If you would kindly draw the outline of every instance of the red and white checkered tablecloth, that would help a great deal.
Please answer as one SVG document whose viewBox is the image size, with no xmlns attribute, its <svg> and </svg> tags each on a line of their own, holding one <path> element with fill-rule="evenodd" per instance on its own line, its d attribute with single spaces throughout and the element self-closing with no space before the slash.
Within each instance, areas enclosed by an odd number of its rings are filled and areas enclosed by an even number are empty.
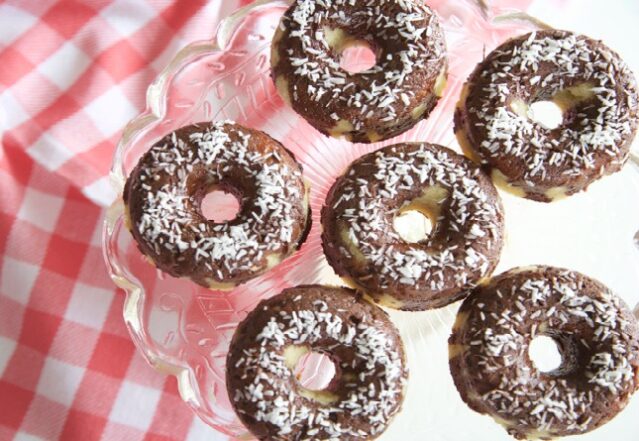
<svg viewBox="0 0 639 441">
<path fill-rule="evenodd" d="M 144 108 L 146 87 L 177 51 L 190 41 L 212 37 L 219 19 L 251 0 L 108 0 L 12 0 L 0 2 L 0 180 L 0 440 L 217 440 L 226 439 L 199 421 L 179 398 L 174 378 L 155 373 L 136 352 L 122 320 L 123 295 L 118 295 L 106 272 L 99 243 L 104 209 L 114 198 L 107 177 L 114 147 L 126 122 Z"/>
</svg>

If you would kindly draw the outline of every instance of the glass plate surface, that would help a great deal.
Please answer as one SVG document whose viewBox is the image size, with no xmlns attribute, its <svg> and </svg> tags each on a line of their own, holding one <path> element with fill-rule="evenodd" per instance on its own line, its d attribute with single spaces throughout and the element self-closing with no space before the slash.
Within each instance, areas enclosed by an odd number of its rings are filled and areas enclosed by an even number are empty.
<svg viewBox="0 0 639 441">
<path fill-rule="evenodd" d="M 269 133 L 296 154 L 312 187 L 313 228 L 300 251 L 265 275 L 229 292 L 216 292 L 161 274 L 141 255 L 123 222 L 123 207 L 120 199 L 110 208 L 103 235 L 105 259 L 114 282 L 127 293 L 123 315 L 136 346 L 154 368 L 177 377 L 181 396 L 203 420 L 223 433 L 242 439 L 252 439 L 233 414 L 225 386 L 225 359 L 231 337 L 237 324 L 258 302 L 290 286 L 313 283 L 342 284 L 325 261 L 321 248 L 319 215 L 326 194 L 336 177 L 356 158 L 388 144 L 405 141 L 430 141 L 459 150 L 452 128 L 452 116 L 461 86 L 482 55 L 509 37 L 545 25 L 517 11 L 525 9 L 530 1 L 516 0 L 485 1 L 432 0 L 428 3 L 437 11 L 445 28 L 451 69 L 445 95 L 430 118 L 402 136 L 372 146 L 325 138 L 281 102 L 269 77 L 270 40 L 288 2 L 280 1 L 259 1 L 224 20 L 212 40 L 192 43 L 180 52 L 147 91 L 147 110 L 128 125 L 116 150 L 111 177 L 120 195 L 126 178 L 142 154 L 158 139 L 181 126 L 200 121 L 229 119 Z M 518 265 L 549 264 L 579 270 L 606 283 L 632 306 L 639 303 L 639 168 L 636 154 L 621 172 L 593 184 L 588 191 L 549 205 L 518 199 L 502 192 L 507 220 L 507 240 L 497 273 Z M 495 441 L 512 439 L 496 423 L 469 410 L 458 396 L 448 370 L 447 340 L 458 304 L 439 310 L 415 313 L 389 311 L 404 339 L 411 373 L 404 408 L 380 440 Z M 602 429 L 579 438 L 584 441 L 635 440 L 639 429 L 639 400 L 636 396 L 621 415 Z M 321 361 L 307 369 L 309 382 L 320 380 L 325 371 Z"/>
</svg>

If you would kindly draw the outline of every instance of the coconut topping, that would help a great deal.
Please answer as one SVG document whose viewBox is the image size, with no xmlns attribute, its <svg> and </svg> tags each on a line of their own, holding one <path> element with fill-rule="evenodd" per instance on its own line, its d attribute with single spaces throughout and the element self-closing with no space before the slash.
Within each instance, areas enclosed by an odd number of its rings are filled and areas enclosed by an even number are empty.
<svg viewBox="0 0 639 441">
<path fill-rule="evenodd" d="M 369 439 L 382 432 L 397 411 L 402 398 L 406 375 L 401 347 L 397 346 L 399 338 L 384 320 L 367 315 L 358 324 L 346 319 L 350 311 L 334 311 L 341 306 L 340 298 L 324 301 L 321 294 L 310 306 L 308 300 L 302 308 L 277 307 L 281 302 L 258 306 L 253 315 L 272 314 L 261 329 L 251 329 L 250 334 L 242 335 L 242 325 L 238 336 L 256 343 L 242 348 L 241 355 L 229 357 L 235 364 L 228 367 L 234 378 L 245 380 L 242 387 L 230 392 L 233 402 L 242 402 L 238 411 L 246 408 L 247 403 L 252 403 L 256 411 L 247 416 L 253 420 L 276 427 L 277 435 L 268 439 L 332 440 L 355 439 Z M 292 347 L 304 347 L 333 354 L 340 377 L 331 401 L 320 403 L 304 393 L 285 357 L 286 350 Z M 296 301 L 309 296 L 308 291 L 301 291 Z M 337 419 L 336 414 L 345 416 Z M 373 306 L 365 303 L 367 309 Z"/>
<path fill-rule="evenodd" d="M 132 175 L 131 192 L 141 196 L 130 196 L 128 203 L 136 205 L 130 212 L 135 228 L 154 261 L 160 265 L 162 256 L 168 255 L 178 262 L 188 260 L 215 281 L 224 281 L 233 278 L 241 273 L 263 267 L 261 261 L 269 255 L 285 253 L 300 234 L 299 221 L 305 219 L 306 214 L 301 202 L 304 197 L 304 187 L 300 168 L 280 146 L 274 142 L 258 145 L 253 133 L 228 121 L 193 126 L 171 134 L 151 148 Z M 232 191 L 242 196 L 240 213 L 235 220 L 222 223 L 209 222 L 202 214 L 198 204 L 205 193 L 217 185 L 230 187 Z"/>
<path fill-rule="evenodd" d="M 585 174 L 593 180 L 620 168 L 628 158 L 630 141 L 636 128 L 637 90 L 632 74 L 619 56 L 599 42 L 564 31 L 541 31 L 506 43 L 489 55 L 471 78 L 468 98 L 466 102 L 472 140 L 484 163 L 490 164 L 501 158 L 515 158 L 511 170 L 499 169 L 512 181 L 516 181 L 518 186 L 562 185 Z M 533 121 L 525 109 L 535 101 L 554 100 L 564 111 L 564 121 L 556 128 L 548 128 Z"/>
<path fill-rule="evenodd" d="M 468 346 L 462 357 L 470 378 L 458 381 L 476 390 L 481 408 L 494 415 L 516 434 L 534 433 L 545 436 L 584 433 L 608 419 L 600 413 L 613 411 L 603 404 L 610 401 L 621 406 L 638 386 L 635 377 L 639 368 L 638 339 L 636 322 L 623 302 L 604 286 L 575 272 L 543 267 L 520 271 L 513 271 L 500 276 L 479 295 L 471 294 L 460 314 L 471 313 L 458 332 L 460 339 L 453 336 L 452 342 Z M 563 363 L 555 372 L 543 373 L 530 364 L 528 352 L 530 341 L 539 335 L 547 335 L 556 339 L 562 349 Z"/>
<path fill-rule="evenodd" d="M 386 148 L 364 157 L 355 163 L 338 182 L 330 203 L 335 217 L 334 226 L 347 233 L 339 250 L 344 259 L 351 259 L 356 255 L 363 255 L 367 264 L 365 272 L 375 278 L 375 282 L 381 290 L 404 286 L 411 289 L 436 292 L 455 287 L 461 288 L 470 286 L 491 273 L 501 248 L 502 211 L 495 189 L 477 168 L 464 158 L 445 148 L 427 144 L 403 144 Z M 406 243 L 393 228 L 393 219 L 405 205 L 433 190 L 441 195 L 436 202 L 439 213 L 434 230 L 426 241 L 413 244 Z M 365 287 L 368 280 L 362 282 Z"/>
<path fill-rule="evenodd" d="M 416 88 L 430 87 L 432 92 L 436 77 L 445 71 L 445 46 L 437 18 L 429 7 L 421 1 L 407 0 L 297 0 L 280 23 L 279 32 L 286 32 L 286 39 L 276 42 L 274 49 L 278 52 L 274 75 L 291 74 L 296 78 L 290 78 L 292 100 L 305 102 L 314 109 L 329 109 L 330 119 L 324 123 L 344 121 L 356 131 L 375 130 L 377 126 L 393 126 L 399 118 L 406 119 L 406 108 L 411 109 L 424 103 L 425 95 L 416 92 Z M 340 51 L 357 39 L 365 41 L 378 53 L 377 63 L 368 70 L 354 74 L 345 71 L 340 65 Z M 427 81 L 423 76 L 424 72 L 429 76 Z"/>
</svg>

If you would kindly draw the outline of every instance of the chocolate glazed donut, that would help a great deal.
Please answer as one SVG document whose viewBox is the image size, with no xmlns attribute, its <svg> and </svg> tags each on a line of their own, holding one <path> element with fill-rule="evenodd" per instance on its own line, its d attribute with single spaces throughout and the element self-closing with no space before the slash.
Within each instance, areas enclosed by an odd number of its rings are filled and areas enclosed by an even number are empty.
<svg viewBox="0 0 639 441">
<path fill-rule="evenodd" d="M 271 63 L 273 79 L 282 98 L 319 131 L 330 136 L 343 136 L 354 142 L 374 142 L 399 135 L 427 117 L 436 104 L 445 86 L 447 67 L 445 41 L 437 16 L 422 0 L 322 0 L 296 0 L 284 15 L 273 39 Z M 366 44 L 376 53 L 377 65 L 360 73 L 351 73 L 341 68 L 340 57 L 344 49 L 355 44 Z"/>
<path fill-rule="evenodd" d="M 455 115 L 455 130 L 460 144 L 467 154 L 485 167 L 497 184 L 516 195 L 543 202 L 549 202 L 584 190 L 597 179 L 620 170 L 628 158 L 630 147 L 636 133 L 638 96 L 635 78 L 621 58 L 601 42 L 565 31 L 552 30 L 534 32 L 508 41 L 489 54 L 471 75 L 466 84 Z M 531 120 L 530 105 L 542 101 L 553 101 L 563 112 L 562 122 L 555 129 Z"/>
<path fill-rule="evenodd" d="M 230 122 L 196 124 L 182 128 L 168 135 L 154 145 L 141 159 L 128 178 L 123 195 L 128 226 L 141 251 L 160 269 L 176 277 L 186 277 L 203 286 L 223 290 L 230 289 L 265 272 L 293 253 L 301 245 L 310 226 L 309 204 L 301 167 L 283 146 L 263 132 L 242 127 Z M 220 223 L 209 220 L 202 214 L 200 204 L 205 194 L 216 189 L 234 193 L 240 202 L 240 210 L 235 219 Z"/>
<path fill-rule="evenodd" d="M 470 160 L 442 146 L 423 143 L 406 143 L 386 147 L 357 159 L 334 184 L 329 192 L 321 214 L 323 248 L 328 261 L 338 275 L 382 305 L 403 310 L 421 310 L 445 306 L 459 299 L 492 273 L 499 259 L 503 241 L 504 217 L 500 198 L 490 179 Z M 407 211 L 418 211 L 431 220 L 434 227 L 429 236 L 419 242 L 408 242 L 394 230 L 394 219 Z"/>
<path fill-rule="evenodd" d="M 260 303 L 239 325 L 232 340 L 227 361 L 227 386 L 231 402 L 244 425 L 261 441 L 333 440 L 347 441 L 375 439 L 381 434 L 401 407 L 407 375 L 403 346 L 398 332 L 383 310 L 362 299 L 361 295 L 349 289 L 318 286 L 303 286 L 285 290 L 281 294 Z M 336 375 L 326 389 L 317 391 L 304 388 L 295 377 L 294 368 L 301 357 L 311 351 L 327 355 L 335 362 Z"/>
<path fill-rule="evenodd" d="M 463 400 L 475 411 L 489 415 L 505 427 L 509 433 L 519 439 L 551 439 L 588 432 L 606 423 L 625 407 L 632 395 L 639 387 L 639 330 L 636 319 L 626 304 L 602 284 L 580 273 L 563 269 L 541 266 L 515 269 L 495 277 L 488 285 L 479 287 L 462 303 L 449 343 L 451 373 Z M 558 369 L 543 373 L 532 363 L 528 351 L 531 341 L 537 336 L 549 336 L 557 342 L 563 360 Z"/>
</svg>

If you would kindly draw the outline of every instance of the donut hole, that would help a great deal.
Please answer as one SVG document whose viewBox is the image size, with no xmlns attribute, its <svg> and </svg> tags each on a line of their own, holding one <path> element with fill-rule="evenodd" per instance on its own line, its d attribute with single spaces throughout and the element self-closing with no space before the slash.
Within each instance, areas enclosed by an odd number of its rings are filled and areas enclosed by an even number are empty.
<svg viewBox="0 0 639 441">
<path fill-rule="evenodd" d="M 528 353 L 534 367 L 541 372 L 546 373 L 550 373 L 555 371 L 559 371 L 563 364 L 563 358 L 560 343 L 553 337 L 545 335 L 541 335 L 534 338 L 530 343 Z"/>
<path fill-rule="evenodd" d="M 430 235 L 433 229 L 433 223 L 430 217 L 421 210 L 415 209 L 409 209 L 400 212 L 393 220 L 393 227 L 396 233 L 405 241 L 409 243 L 417 243 L 426 240 Z"/>
<path fill-rule="evenodd" d="M 335 377 L 337 370 L 334 361 L 327 355 L 320 352 L 308 352 L 301 356 L 292 370 L 299 384 L 304 388 L 310 391 L 323 391 L 327 389 Z"/>
<path fill-rule="evenodd" d="M 422 242 L 429 238 L 436 227 L 437 218 L 439 218 L 443 203 L 449 195 L 448 190 L 438 185 L 425 187 L 419 196 L 411 200 L 405 202 L 396 215 L 393 220 L 393 227 L 395 231 L 401 239 L 408 243 L 415 243 Z"/>
<path fill-rule="evenodd" d="M 548 130 L 553 130 L 558 128 L 564 124 L 570 124 L 576 110 L 592 101 L 595 94 L 593 90 L 595 84 L 584 82 L 561 90 L 551 95 L 549 91 L 541 90 L 531 99 L 532 104 L 516 97 L 510 104 L 510 109 L 520 116 L 526 118 L 544 128 Z"/>
<path fill-rule="evenodd" d="M 341 52 L 340 57 L 340 65 L 342 69 L 352 74 L 355 74 L 363 72 L 372 68 L 377 64 L 377 55 L 369 43 L 363 40 L 354 40 L 347 45 Z"/>
<path fill-rule="evenodd" d="M 239 213 L 241 204 L 236 194 L 228 189 L 217 187 L 213 187 L 202 199 L 200 208 L 204 217 L 216 223 L 222 223 L 230 221 L 236 218 Z"/>
<path fill-rule="evenodd" d="M 564 117 L 564 111 L 558 104 L 553 101 L 538 101 L 530 104 L 528 111 L 528 117 L 533 121 L 546 129 L 551 130 L 558 128 L 563 123 Z"/>
<path fill-rule="evenodd" d="M 378 62 L 378 55 L 371 44 L 367 41 L 351 35 L 345 30 L 341 28 L 324 27 L 322 31 L 325 41 L 328 46 L 338 58 L 341 68 L 348 73 L 355 74 L 363 72 L 375 66 Z"/>
</svg>

